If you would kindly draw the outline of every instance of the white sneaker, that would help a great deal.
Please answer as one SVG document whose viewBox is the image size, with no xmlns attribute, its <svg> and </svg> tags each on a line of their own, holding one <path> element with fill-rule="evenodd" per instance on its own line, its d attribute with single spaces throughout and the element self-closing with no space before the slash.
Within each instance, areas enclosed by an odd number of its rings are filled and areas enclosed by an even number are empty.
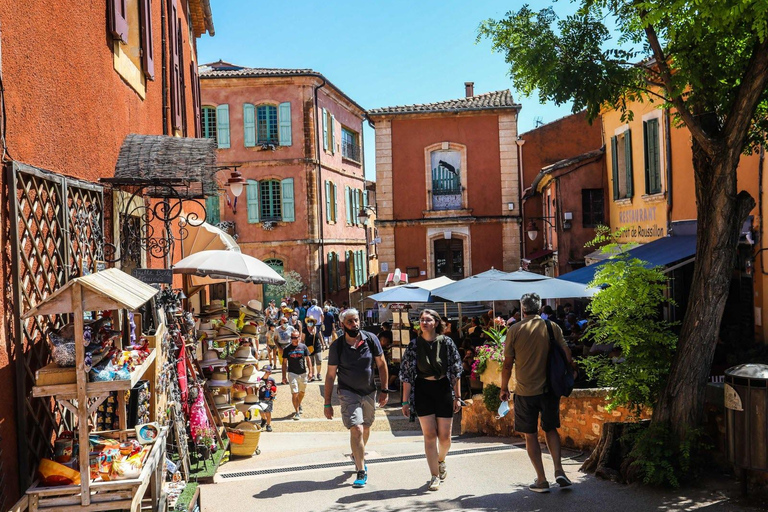
<svg viewBox="0 0 768 512">
<path fill-rule="evenodd" d="M 441 481 L 439 477 L 440 476 L 432 476 L 429 485 L 428 490 L 432 491 L 436 491 L 439 489 Z"/>
<path fill-rule="evenodd" d="M 438 463 L 439 467 L 439 478 L 441 481 L 445 480 L 447 476 L 447 472 L 446 465 L 445 461 L 442 461 Z"/>
</svg>

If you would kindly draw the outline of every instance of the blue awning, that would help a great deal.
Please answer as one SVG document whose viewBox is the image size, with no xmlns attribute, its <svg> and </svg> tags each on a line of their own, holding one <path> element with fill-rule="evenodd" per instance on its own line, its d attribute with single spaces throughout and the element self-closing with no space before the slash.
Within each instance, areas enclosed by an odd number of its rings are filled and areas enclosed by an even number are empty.
<svg viewBox="0 0 768 512">
<path fill-rule="evenodd" d="M 634 248 L 628 252 L 631 256 L 647 262 L 647 267 L 670 266 L 676 263 L 694 256 L 696 249 L 696 236 L 672 236 L 662 238 Z M 601 262 L 565 274 L 558 277 L 560 279 L 585 284 L 593 280 L 596 270 L 605 263 Z"/>
</svg>

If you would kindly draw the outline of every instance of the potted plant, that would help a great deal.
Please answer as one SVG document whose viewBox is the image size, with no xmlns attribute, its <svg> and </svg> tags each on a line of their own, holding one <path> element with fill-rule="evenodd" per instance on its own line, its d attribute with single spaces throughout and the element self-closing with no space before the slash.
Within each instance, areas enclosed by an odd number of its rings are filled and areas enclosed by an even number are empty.
<svg viewBox="0 0 768 512">
<path fill-rule="evenodd" d="M 498 317 L 494 320 L 494 325 L 489 329 L 483 331 L 489 341 L 477 349 L 475 360 L 472 367 L 472 378 L 479 378 L 485 385 L 492 384 L 501 387 L 501 372 L 503 367 L 504 357 L 504 345 L 507 329 L 505 322 L 502 318 Z M 514 389 L 514 377 L 510 377 L 510 389 Z"/>
<path fill-rule="evenodd" d="M 211 428 L 207 428 L 200 431 L 196 443 L 196 451 L 202 460 L 210 458 L 212 452 L 215 448 L 215 438 L 213 430 Z"/>
</svg>

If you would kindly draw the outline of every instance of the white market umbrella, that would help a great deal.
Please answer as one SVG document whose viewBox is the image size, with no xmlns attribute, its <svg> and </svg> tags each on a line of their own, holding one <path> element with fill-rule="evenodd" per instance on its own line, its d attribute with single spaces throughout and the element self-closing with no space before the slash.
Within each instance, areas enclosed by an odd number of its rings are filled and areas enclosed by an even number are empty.
<svg viewBox="0 0 768 512">
<path fill-rule="evenodd" d="M 593 296 L 598 290 L 581 284 L 519 270 L 514 272 L 504 272 L 493 269 L 488 271 L 433 290 L 431 295 L 455 302 L 487 302 L 507 300 L 519 300 L 524 293 L 536 293 L 543 299 L 555 299 L 589 297 Z"/>
<path fill-rule="evenodd" d="M 456 281 L 444 276 L 436 278 L 387 288 L 381 292 L 372 295 L 366 298 L 379 302 L 388 303 L 429 303 L 433 302 L 431 294 L 431 290 L 450 284 Z"/>
<path fill-rule="evenodd" d="M 173 272 L 177 274 L 186 274 L 246 282 L 257 284 L 267 284 L 280 285 L 285 283 L 284 278 L 262 261 L 238 251 L 226 250 L 205 250 L 185 257 L 174 265 Z"/>
<path fill-rule="evenodd" d="M 221 229 L 213 225 L 206 222 L 202 222 L 185 214 L 182 217 L 182 258 L 183 258 L 202 251 L 213 250 L 219 250 L 240 251 L 240 247 L 236 242 L 233 237 Z M 208 277 L 203 277 L 191 274 L 189 284 L 193 287 L 200 287 L 205 285 L 219 283 L 225 281 L 222 279 L 215 279 Z"/>
</svg>

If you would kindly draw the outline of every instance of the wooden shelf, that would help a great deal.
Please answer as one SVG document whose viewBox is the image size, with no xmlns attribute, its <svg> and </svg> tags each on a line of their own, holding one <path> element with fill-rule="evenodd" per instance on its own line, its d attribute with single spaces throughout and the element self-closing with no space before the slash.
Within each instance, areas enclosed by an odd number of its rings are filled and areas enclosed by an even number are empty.
<svg viewBox="0 0 768 512">
<path fill-rule="evenodd" d="M 123 391 L 132 389 L 135 384 L 142 378 L 154 361 L 156 356 L 156 350 L 152 349 L 147 358 L 142 364 L 131 373 L 131 379 L 110 381 L 88 382 L 86 385 L 86 394 L 88 397 L 101 396 L 113 391 Z M 77 383 L 69 383 L 67 384 L 62 384 L 38 386 L 32 388 L 33 397 L 38 397 L 55 396 L 59 399 L 77 399 Z"/>
</svg>

